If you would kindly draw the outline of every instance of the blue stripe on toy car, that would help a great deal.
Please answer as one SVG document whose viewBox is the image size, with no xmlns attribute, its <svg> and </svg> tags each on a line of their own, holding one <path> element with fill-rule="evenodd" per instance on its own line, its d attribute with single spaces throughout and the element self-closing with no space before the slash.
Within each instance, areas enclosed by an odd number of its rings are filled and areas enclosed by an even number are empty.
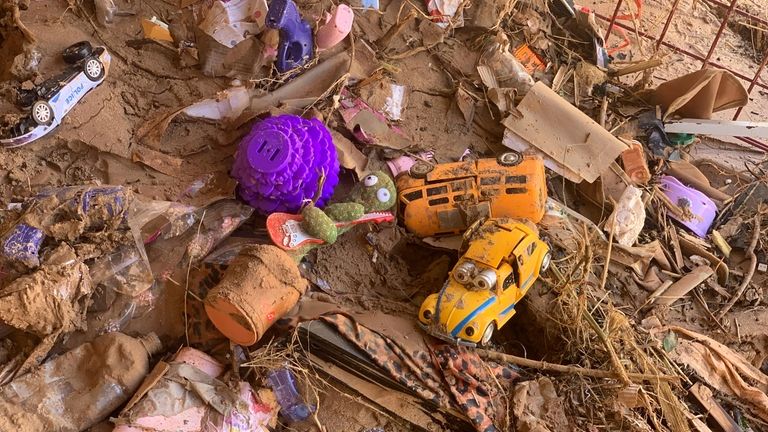
<svg viewBox="0 0 768 432">
<path fill-rule="evenodd" d="M 522 285 L 520 289 L 524 291 L 527 285 L 533 282 L 532 280 L 534 275 L 530 275 Z M 513 310 L 516 305 L 514 302 L 513 304 L 501 311 L 500 315 L 502 316 L 507 314 L 508 313 L 512 310 Z"/>
<path fill-rule="evenodd" d="M 496 301 L 496 296 L 492 296 L 464 318 L 451 332 L 452 337 L 456 337 L 461 330 L 466 325 L 477 315 L 486 309 L 492 304 Z"/>
<path fill-rule="evenodd" d="M 516 304 L 514 303 L 502 311 L 500 315 L 505 315 L 515 308 Z"/>
<path fill-rule="evenodd" d="M 55 104 L 58 100 L 60 97 L 61 93 L 60 91 L 56 93 L 53 98 L 50 99 L 50 103 L 51 103 Z"/>
</svg>

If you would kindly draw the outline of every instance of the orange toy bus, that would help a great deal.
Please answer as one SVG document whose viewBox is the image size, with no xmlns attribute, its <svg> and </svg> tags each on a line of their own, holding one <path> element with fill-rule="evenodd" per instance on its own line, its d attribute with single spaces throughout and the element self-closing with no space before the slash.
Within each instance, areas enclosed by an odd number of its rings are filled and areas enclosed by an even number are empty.
<svg viewBox="0 0 768 432">
<path fill-rule="evenodd" d="M 420 237 L 461 234 L 475 221 L 484 217 L 505 217 L 529 220 L 537 224 L 544 215 L 547 196 L 545 171 L 542 158 L 508 151 L 495 159 L 487 159 L 432 165 L 422 162 L 416 163 L 409 172 L 399 176 L 396 181 L 399 195 L 399 212 L 407 229 Z"/>
</svg>

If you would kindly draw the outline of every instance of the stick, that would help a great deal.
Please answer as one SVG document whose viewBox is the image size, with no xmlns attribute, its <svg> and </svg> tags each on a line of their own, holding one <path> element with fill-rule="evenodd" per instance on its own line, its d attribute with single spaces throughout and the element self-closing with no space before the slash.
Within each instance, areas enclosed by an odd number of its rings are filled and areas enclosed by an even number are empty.
<svg viewBox="0 0 768 432">
<path fill-rule="evenodd" d="M 723 317 L 734 305 L 741 297 L 750 283 L 754 275 L 757 265 L 757 258 L 754 252 L 759 238 L 761 222 L 761 214 L 758 212 L 754 219 L 753 235 L 749 246 L 747 250 L 747 254 L 750 259 L 750 264 L 749 269 L 742 282 L 738 288 L 736 293 L 717 315 L 717 319 L 721 320 Z"/>
<path fill-rule="evenodd" d="M 583 315 L 589 324 L 598 335 L 608 351 L 611 362 L 616 370 L 615 373 L 622 382 L 627 386 L 631 384 L 631 381 L 625 369 L 621 363 L 610 340 L 609 340 L 607 336 L 599 326 L 591 315 L 585 311 Z"/>
<path fill-rule="evenodd" d="M 475 349 L 476 353 L 482 358 L 489 360 L 514 364 L 520 366 L 533 368 L 544 371 L 549 371 L 574 374 L 578 374 L 584 376 L 599 378 L 619 378 L 618 373 L 614 371 L 610 371 L 563 365 L 534 360 L 502 353 L 480 349 Z M 631 380 L 638 382 L 647 381 L 679 381 L 680 377 L 676 376 L 633 373 L 627 373 L 627 377 Z"/>
<path fill-rule="evenodd" d="M 616 77 L 624 76 L 625 75 L 642 71 L 655 67 L 662 65 L 662 60 L 658 58 L 653 58 L 621 69 L 612 70 L 609 74 Z"/>
</svg>

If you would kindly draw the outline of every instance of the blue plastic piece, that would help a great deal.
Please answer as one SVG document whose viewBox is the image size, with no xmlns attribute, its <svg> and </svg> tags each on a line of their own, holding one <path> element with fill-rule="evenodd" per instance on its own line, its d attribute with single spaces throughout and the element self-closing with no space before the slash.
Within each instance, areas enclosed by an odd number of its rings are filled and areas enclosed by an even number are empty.
<svg viewBox="0 0 768 432">
<path fill-rule="evenodd" d="M 267 378 L 269 385 L 272 389 L 281 408 L 282 415 L 292 422 L 297 422 L 305 420 L 315 411 L 315 405 L 307 405 L 302 399 L 297 390 L 294 376 L 292 372 L 284 368 L 269 371 Z"/>
<path fill-rule="evenodd" d="M 2 254 L 12 261 L 17 261 L 25 264 L 30 267 L 36 267 L 39 263 L 39 250 L 45 236 L 41 230 L 23 223 L 15 225 L 2 244 Z"/>
<path fill-rule="evenodd" d="M 314 46 L 312 29 L 309 23 L 302 18 L 293 0 L 271 0 L 266 18 L 266 26 L 278 30 L 280 34 L 276 62 L 277 71 L 283 73 L 304 65 L 313 58 L 313 50 Z"/>
</svg>

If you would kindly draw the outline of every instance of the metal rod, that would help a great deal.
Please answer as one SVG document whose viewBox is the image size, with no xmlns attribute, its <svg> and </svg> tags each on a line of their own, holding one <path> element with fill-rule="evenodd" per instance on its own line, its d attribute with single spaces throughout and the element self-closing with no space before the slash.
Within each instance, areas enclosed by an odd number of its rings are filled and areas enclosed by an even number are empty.
<svg viewBox="0 0 768 432">
<path fill-rule="evenodd" d="M 609 23 L 604 40 L 606 43 L 611 34 L 612 30 L 621 7 L 623 3 L 623 0 L 618 0 L 614 11 Z"/>
<path fill-rule="evenodd" d="M 758 68 L 756 73 L 749 86 L 747 90 L 747 94 L 751 94 L 751 92 L 758 83 L 761 74 L 765 67 L 768 62 L 768 49 L 763 54 L 763 58 L 761 63 Z M 739 117 L 744 107 L 739 107 L 732 120 L 738 120 Z"/>
<path fill-rule="evenodd" d="M 662 45 L 700 61 L 704 61 L 706 59 L 700 55 L 689 51 L 663 40 Z M 731 69 L 723 65 L 713 62 L 708 63 L 717 68 L 729 71 L 737 77 L 749 82 L 753 79 L 753 78 Z M 654 41 L 657 39 L 642 31 L 638 30 L 637 31 L 642 37 Z M 615 22 L 614 25 L 630 31 L 634 31 L 636 30 L 625 25 L 620 22 Z M 758 80 L 755 85 L 761 88 L 768 90 L 768 85 L 764 84 Z M 610 19 L 597 13 L 594 15 L 604 21 L 608 21 Z"/>
<path fill-rule="evenodd" d="M 720 38 L 722 34 L 735 7 L 738 0 L 732 0 L 730 5 L 726 11 L 725 15 L 722 20 L 719 28 L 714 40 L 711 45 L 708 53 L 706 57 L 703 62 L 702 69 L 706 68 L 708 64 L 711 57 L 716 49 Z"/>
<path fill-rule="evenodd" d="M 658 39 L 656 49 L 658 51 L 660 47 L 661 47 L 670 26 L 673 17 L 679 4 L 679 0 L 675 0 L 673 4 L 669 13 L 661 34 Z"/>
<path fill-rule="evenodd" d="M 768 21 L 737 8 L 734 11 L 736 14 L 741 15 L 764 25 L 768 26 Z M 718 0 L 702 0 L 715 5 L 725 9 L 729 8 L 728 4 L 722 2 Z"/>
</svg>

